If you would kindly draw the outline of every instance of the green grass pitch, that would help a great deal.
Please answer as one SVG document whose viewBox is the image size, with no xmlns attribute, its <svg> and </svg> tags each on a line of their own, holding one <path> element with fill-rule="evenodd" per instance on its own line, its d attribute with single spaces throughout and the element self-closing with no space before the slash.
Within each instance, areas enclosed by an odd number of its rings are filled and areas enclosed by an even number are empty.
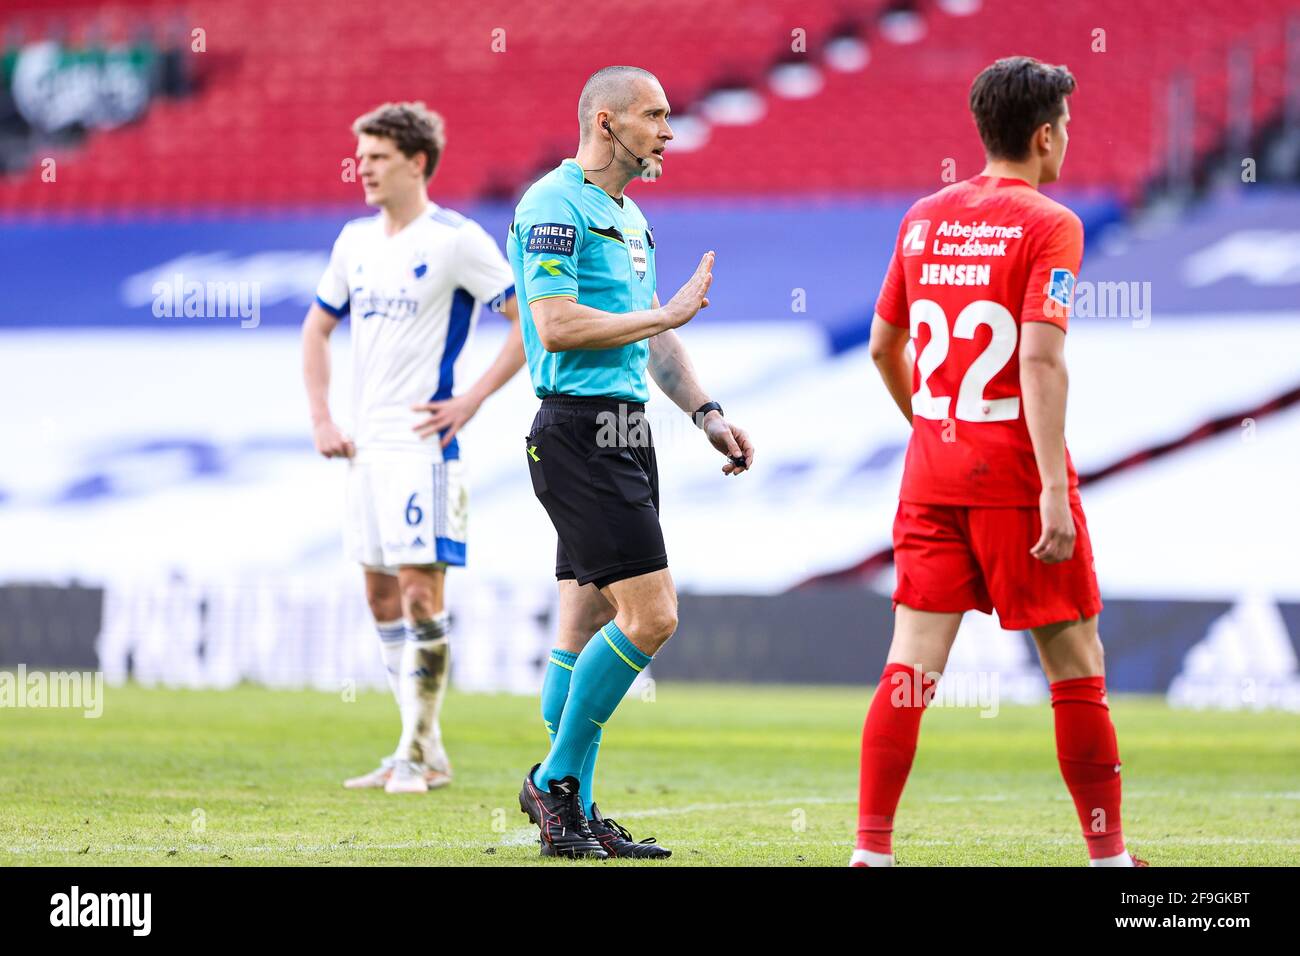
<svg viewBox="0 0 1300 956">
<path fill-rule="evenodd" d="M 741 687 L 659 683 L 653 702 L 629 697 L 607 728 L 595 785 L 600 807 L 639 837 L 653 835 L 676 852 L 664 863 L 541 861 L 534 834 L 515 799 L 524 772 L 545 753 L 545 734 L 533 696 L 451 694 L 444 708 L 444 734 L 457 774 L 451 787 L 419 797 L 342 790 L 342 778 L 370 769 L 397 738 L 396 708 L 388 694 L 364 693 L 347 702 L 342 694 L 242 687 L 225 692 L 108 687 L 99 720 L 71 710 L 7 709 L 0 713 L 0 863 L 7 865 L 74 864 L 219 865 L 347 864 L 608 865 L 845 865 L 855 825 L 858 736 L 868 700 L 866 691 L 842 688 Z M 1293 865 L 1300 856 L 1300 720 L 1289 714 L 1172 711 L 1158 698 L 1114 695 L 1111 700 L 1125 766 L 1124 826 L 1129 845 L 1154 865 Z M 938 708 L 926 713 L 918 757 L 897 817 L 896 855 L 903 865 L 1084 865 L 1086 859 L 1075 815 L 1056 766 L 1050 707 L 1003 707 L 995 718 L 981 718 L 976 709 Z"/>
</svg>

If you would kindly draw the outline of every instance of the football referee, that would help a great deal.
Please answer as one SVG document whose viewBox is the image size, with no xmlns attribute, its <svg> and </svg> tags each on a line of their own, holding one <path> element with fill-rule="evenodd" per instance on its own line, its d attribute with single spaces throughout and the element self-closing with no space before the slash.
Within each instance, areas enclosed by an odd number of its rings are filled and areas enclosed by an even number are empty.
<svg viewBox="0 0 1300 956">
<path fill-rule="evenodd" d="M 651 839 L 635 843 L 626 829 L 599 812 L 591 792 L 601 730 L 634 680 L 677 628 L 677 603 L 659 520 L 659 492 L 655 453 L 644 413 L 648 372 L 666 395 L 694 419 L 714 448 L 727 457 L 723 474 L 738 474 L 753 466 L 754 448 L 743 430 L 725 421 L 721 407 L 699 385 L 684 347 L 674 331 L 707 305 L 715 253 L 705 253 L 695 273 L 665 305 L 656 296 L 655 235 L 625 188 L 638 177 L 655 178 L 662 173 L 664 147 L 673 138 L 666 95 L 654 75 L 636 67 L 612 66 L 591 75 L 579 97 L 579 151 L 528 188 L 517 208 L 506 246 L 519 294 L 524 344 L 534 389 L 542 400 L 524 449 L 534 488 L 558 533 L 559 627 L 542 690 L 542 716 L 552 740 L 548 757 L 529 771 L 520 794 L 521 809 L 540 827 L 542 855 L 662 858 L 671 853 Z"/>
</svg>

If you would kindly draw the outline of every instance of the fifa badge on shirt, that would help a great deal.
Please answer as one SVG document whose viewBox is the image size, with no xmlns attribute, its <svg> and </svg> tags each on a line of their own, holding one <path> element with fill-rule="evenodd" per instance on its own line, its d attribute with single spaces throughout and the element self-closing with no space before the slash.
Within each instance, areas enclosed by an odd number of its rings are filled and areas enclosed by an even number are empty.
<svg viewBox="0 0 1300 956">
<path fill-rule="evenodd" d="M 647 269 L 647 254 L 644 242 L 636 236 L 629 233 L 626 240 L 633 268 L 640 280 L 644 280 Z"/>
</svg>

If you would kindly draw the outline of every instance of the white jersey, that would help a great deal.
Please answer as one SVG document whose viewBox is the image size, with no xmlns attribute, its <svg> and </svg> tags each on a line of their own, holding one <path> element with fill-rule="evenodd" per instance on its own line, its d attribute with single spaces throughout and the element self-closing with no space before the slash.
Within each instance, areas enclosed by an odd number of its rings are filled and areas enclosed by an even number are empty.
<svg viewBox="0 0 1300 956">
<path fill-rule="evenodd" d="M 316 302 L 336 317 L 350 317 L 353 378 L 353 436 L 359 460 L 394 453 L 419 455 L 434 461 L 458 459 L 457 441 L 442 450 L 438 436 L 422 440 L 412 429 L 426 414 L 411 410 L 414 403 L 451 397 L 455 383 L 455 366 L 476 324 L 480 303 L 506 298 L 513 290 L 513 274 L 498 246 L 477 223 L 431 202 L 426 210 L 394 236 L 385 236 L 382 214 L 347 222 L 334 244 L 328 267 L 318 286 Z"/>
</svg>

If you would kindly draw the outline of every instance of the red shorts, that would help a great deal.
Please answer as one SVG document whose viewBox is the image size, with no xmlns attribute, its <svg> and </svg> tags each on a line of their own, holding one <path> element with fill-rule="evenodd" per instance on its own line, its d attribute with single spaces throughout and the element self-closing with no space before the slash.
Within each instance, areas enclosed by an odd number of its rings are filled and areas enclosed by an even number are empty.
<svg viewBox="0 0 1300 956">
<path fill-rule="evenodd" d="M 1020 630 L 1089 618 L 1102 609 L 1089 535 L 1080 502 L 1070 503 L 1076 526 L 1076 542 L 1071 560 L 1047 565 L 1029 554 L 1042 530 L 1037 507 L 986 507 L 914 504 L 900 502 L 893 530 L 897 584 L 893 597 L 894 603 L 929 612 L 997 611 L 1003 629 Z"/>
</svg>

